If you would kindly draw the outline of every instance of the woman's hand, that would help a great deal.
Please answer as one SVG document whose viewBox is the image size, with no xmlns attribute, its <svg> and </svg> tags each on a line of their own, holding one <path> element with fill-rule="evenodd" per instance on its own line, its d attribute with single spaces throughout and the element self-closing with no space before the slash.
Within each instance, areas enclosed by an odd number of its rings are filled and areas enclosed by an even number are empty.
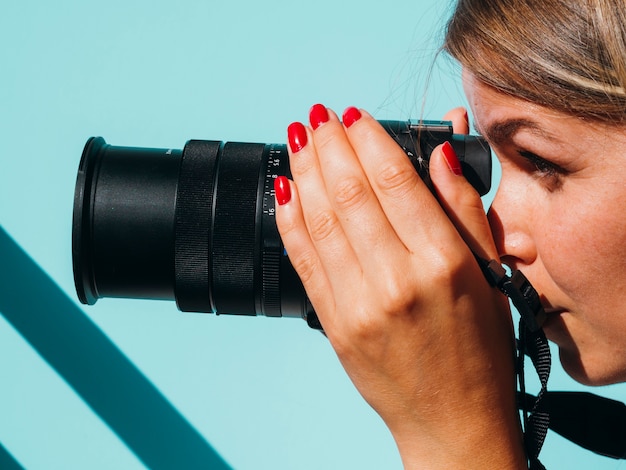
<svg viewBox="0 0 626 470">
<path fill-rule="evenodd" d="M 289 127 L 290 162 L 294 183 L 281 178 L 277 181 L 277 223 L 286 248 L 329 339 L 349 376 L 368 403 L 378 412 L 393 433 L 406 468 L 514 468 L 525 465 L 514 397 L 513 337 L 507 299 L 486 283 L 470 249 L 487 259 L 498 258 L 479 196 L 460 174 L 460 167 L 451 145 L 440 146 L 431 154 L 430 171 L 439 202 L 423 183 L 403 151 L 367 112 L 348 107 L 341 122 L 333 112 L 318 104 L 311 109 L 311 127 L 296 122 Z M 468 132 L 463 110 L 456 109 L 448 117 L 456 123 L 457 132 Z"/>
</svg>

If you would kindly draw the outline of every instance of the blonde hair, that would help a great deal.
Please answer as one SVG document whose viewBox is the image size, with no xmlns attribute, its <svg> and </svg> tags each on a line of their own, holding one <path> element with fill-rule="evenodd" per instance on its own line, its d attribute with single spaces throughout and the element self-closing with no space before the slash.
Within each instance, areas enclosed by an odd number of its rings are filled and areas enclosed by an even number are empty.
<svg viewBox="0 0 626 470">
<path fill-rule="evenodd" d="M 458 0 L 455 11 L 447 26 L 444 49 L 480 80 L 502 92 L 554 109 L 583 118 L 618 124 L 626 123 L 626 0 Z"/>
</svg>

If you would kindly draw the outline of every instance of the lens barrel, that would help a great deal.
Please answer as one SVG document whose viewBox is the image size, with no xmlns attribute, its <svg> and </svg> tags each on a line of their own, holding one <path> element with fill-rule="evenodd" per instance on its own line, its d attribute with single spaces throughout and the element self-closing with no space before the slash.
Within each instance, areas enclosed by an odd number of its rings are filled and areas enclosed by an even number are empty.
<svg viewBox="0 0 626 470">
<path fill-rule="evenodd" d="M 302 317 L 313 327 L 321 328 L 312 307 L 283 247 L 275 222 L 274 179 L 281 175 L 290 175 L 286 145 L 195 140 L 188 141 L 183 150 L 109 146 L 100 136 L 88 140 L 82 154 L 75 191 L 72 250 L 76 290 L 81 303 L 93 305 L 99 297 L 117 297 L 176 300 L 179 310 L 226 314 Z M 491 179 L 491 160 L 489 148 L 480 137 L 453 134 L 450 122 L 426 121 L 415 123 L 404 121 L 381 121 L 382 125 L 404 150 L 424 180 L 429 185 L 428 160 L 433 148 L 446 141 L 451 142 L 461 162 L 464 174 L 481 195 L 489 191 Z"/>
</svg>

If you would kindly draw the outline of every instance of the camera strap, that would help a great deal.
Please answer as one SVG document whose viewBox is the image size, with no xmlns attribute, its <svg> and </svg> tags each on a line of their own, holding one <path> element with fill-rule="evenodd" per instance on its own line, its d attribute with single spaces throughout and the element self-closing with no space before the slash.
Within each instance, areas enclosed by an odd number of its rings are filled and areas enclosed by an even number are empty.
<svg viewBox="0 0 626 470">
<path fill-rule="evenodd" d="M 517 372 L 521 397 L 526 397 L 525 388 L 524 363 L 525 355 L 529 356 L 539 377 L 541 388 L 533 403 L 528 403 L 533 400 L 521 400 L 521 406 L 524 434 L 524 442 L 530 470 L 546 470 L 538 458 L 548 430 L 550 419 L 546 404 L 547 385 L 551 366 L 551 355 L 547 339 L 541 327 L 546 317 L 545 313 L 536 291 L 525 276 L 519 271 L 514 271 L 510 277 L 503 266 L 496 260 L 488 261 L 475 255 L 479 265 L 490 285 L 497 288 L 508 297 L 520 314 L 519 333 L 519 338 L 517 342 Z"/>
<path fill-rule="evenodd" d="M 507 295 L 520 313 L 519 338 L 517 345 L 517 370 L 519 382 L 518 407 L 523 413 L 524 439 L 530 470 L 545 470 L 538 457 L 547 433 L 548 427 L 565 438 L 588 450 L 604 456 L 616 459 L 626 459 L 626 404 L 586 392 L 547 391 L 547 385 L 551 364 L 551 356 L 547 339 L 541 327 L 546 316 L 535 289 L 520 271 L 514 271 L 510 277 L 499 262 L 495 260 L 488 261 L 476 256 L 477 261 L 489 283 Z M 539 393 L 536 397 L 525 393 L 524 360 L 525 355 L 529 356 L 538 374 L 541 385 Z"/>
</svg>

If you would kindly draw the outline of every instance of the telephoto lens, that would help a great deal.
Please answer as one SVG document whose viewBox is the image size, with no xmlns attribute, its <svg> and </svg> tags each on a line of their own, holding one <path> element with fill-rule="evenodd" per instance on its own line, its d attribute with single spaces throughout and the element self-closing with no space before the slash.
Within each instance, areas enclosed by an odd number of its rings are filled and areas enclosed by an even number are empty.
<svg viewBox="0 0 626 470">
<path fill-rule="evenodd" d="M 220 314 L 256 315 L 304 318 L 312 328 L 322 328 L 284 249 L 275 221 L 274 179 L 281 175 L 290 176 L 287 148 L 282 144 L 272 144 L 189 140 L 182 150 L 126 147 L 108 145 L 101 136 L 88 139 L 82 154 L 75 190 L 72 245 L 74 277 L 78 297 L 82 303 L 92 305 L 101 297 L 113 297 L 175 300 L 179 310 Z M 446 121 L 379 121 L 403 149 L 424 181 L 429 185 L 428 161 L 432 150 L 438 145 L 449 140 L 458 156 L 465 176 L 482 196 L 489 191 L 491 183 L 491 157 L 488 145 L 481 137 L 453 134 L 451 123 Z"/>
</svg>

